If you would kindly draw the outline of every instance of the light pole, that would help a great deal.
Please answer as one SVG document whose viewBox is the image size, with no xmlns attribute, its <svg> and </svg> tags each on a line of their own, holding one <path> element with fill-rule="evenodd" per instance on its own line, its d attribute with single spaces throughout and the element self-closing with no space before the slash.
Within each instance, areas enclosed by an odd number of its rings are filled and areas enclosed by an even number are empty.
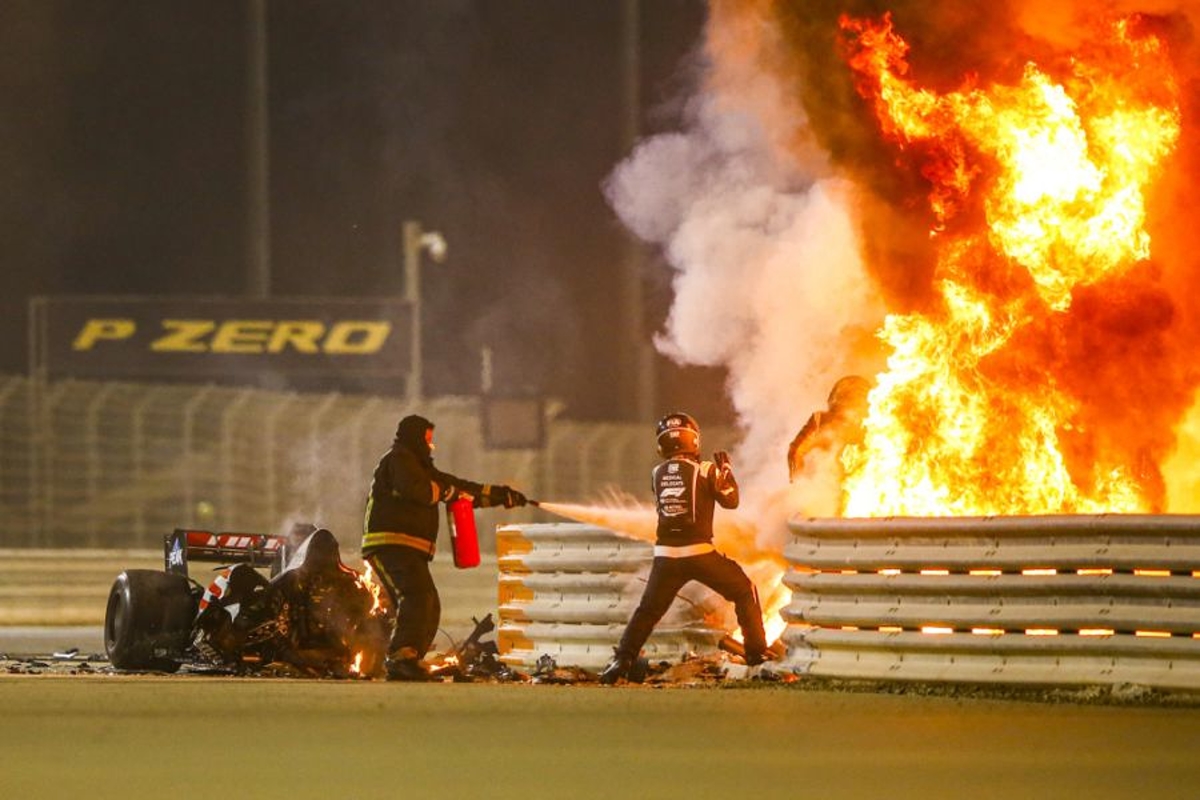
<svg viewBox="0 0 1200 800">
<path fill-rule="evenodd" d="M 642 284 L 644 265 L 643 247 L 630 233 L 626 233 L 626 241 L 619 271 L 620 317 L 617 346 L 624 382 L 619 393 L 623 418 L 645 420 L 655 416 L 656 394 L 655 354 L 643 330 L 645 302 Z M 623 104 L 621 123 L 621 137 L 626 153 L 632 152 L 640 136 L 641 78 L 641 0 L 623 0 L 620 13 L 621 34 L 620 75 Z"/>
<path fill-rule="evenodd" d="M 269 136 L 267 0 L 251 0 L 247 6 L 246 150 L 247 154 L 247 293 L 257 299 L 267 298 L 271 293 L 270 210 L 269 179 Z"/>
<path fill-rule="evenodd" d="M 410 342 L 410 369 L 408 379 L 408 399 L 415 404 L 421 399 L 422 383 L 420 270 L 423 252 L 427 252 L 435 263 L 443 262 L 447 252 L 447 244 L 441 233 L 436 231 L 425 231 L 417 220 L 406 220 L 403 224 L 403 250 L 405 277 L 405 300 L 409 303 L 412 323 Z"/>
</svg>

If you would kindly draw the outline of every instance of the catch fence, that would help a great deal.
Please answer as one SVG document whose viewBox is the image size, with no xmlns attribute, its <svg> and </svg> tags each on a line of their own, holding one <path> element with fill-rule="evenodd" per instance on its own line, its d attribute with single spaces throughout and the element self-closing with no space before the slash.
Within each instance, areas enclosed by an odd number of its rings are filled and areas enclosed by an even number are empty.
<svg viewBox="0 0 1200 800">
<path fill-rule="evenodd" d="M 208 385 L 150 384 L 64 380 L 45 384 L 19 376 L 0 377 L 0 547 L 156 548 L 174 527 L 194 527 L 214 531 L 279 532 L 296 520 L 310 520 L 331 528 L 345 546 L 358 541 L 365 496 L 377 459 L 390 444 L 399 418 L 417 412 L 437 423 L 437 466 L 469 479 L 510 484 L 542 499 L 587 503 L 615 491 L 643 498 L 655 456 L 650 424 L 591 423 L 548 418 L 544 445 L 537 449 L 486 449 L 478 397 L 430 398 L 416 407 L 402 399 L 332 393 L 310 394 Z M 483 548 L 490 551 L 495 523 L 546 520 L 543 513 L 530 509 L 479 512 Z"/>
<path fill-rule="evenodd" d="M 792 519 L 792 539 L 785 552 L 790 568 L 784 579 L 794 596 L 785 611 L 788 666 L 796 672 L 842 678 L 1032 684 L 1134 684 L 1171 689 L 1200 689 L 1200 516 L 1102 515 L 921 519 Z"/>
</svg>

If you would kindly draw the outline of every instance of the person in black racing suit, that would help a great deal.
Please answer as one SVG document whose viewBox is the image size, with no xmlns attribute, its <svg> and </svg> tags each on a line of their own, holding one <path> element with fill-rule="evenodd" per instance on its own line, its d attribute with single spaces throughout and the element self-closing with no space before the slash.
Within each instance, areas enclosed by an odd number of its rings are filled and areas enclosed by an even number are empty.
<svg viewBox="0 0 1200 800">
<path fill-rule="evenodd" d="M 372 612 L 373 596 L 355 571 L 341 563 L 339 546 L 332 532 L 308 523 L 296 523 L 287 537 L 294 553 L 287 568 L 269 580 L 246 562 L 227 569 L 223 586 L 214 593 L 205 593 L 204 605 L 195 623 L 194 643 L 203 657 L 240 670 L 283 663 L 313 677 L 372 676 L 382 659 L 390 631 L 383 617 Z"/>
<path fill-rule="evenodd" d="M 738 488 L 727 453 L 718 450 L 712 462 L 700 459 L 699 427 L 692 417 L 677 411 L 662 418 L 657 425 L 658 452 L 666 459 L 652 470 L 652 484 L 657 504 L 658 521 L 653 563 L 640 604 L 632 616 L 610 664 L 601 672 L 600 681 L 609 685 L 629 676 L 641 649 L 656 624 L 668 610 L 677 593 L 692 579 L 701 582 L 735 604 L 736 616 L 744 634 L 747 664 L 756 665 L 766 660 L 767 649 L 761 610 L 754 585 L 737 563 L 716 551 L 712 544 L 715 504 L 732 510 L 739 504 Z"/>
<path fill-rule="evenodd" d="M 434 424 L 421 416 L 409 415 L 400 421 L 392 447 L 382 457 L 375 470 L 366 507 L 361 554 L 384 587 L 399 615 L 389 648 L 386 671 L 390 680 L 425 680 L 428 676 L 422 661 L 432 645 L 440 620 L 440 598 L 428 565 L 434 555 L 439 526 L 439 503 L 449 503 L 463 496 L 472 499 L 475 507 L 503 506 L 509 508 L 526 505 L 526 496 L 507 486 L 475 483 L 438 470 L 432 460 Z"/>
<path fill-rule="evenodd" d="M 350 677 L 356 668 L 369 677 L 386 647 L 387 632 L 382 619 L 373 617 L 371 611 L 373 600 L 371 594 L 359 580 L 358 573 L 342 564 L 338 545 L 332 533 L 323 528 L 315 531 L 306 541 L 303 563 L 273 579 L 268 592 L 276 616 L 283 624 L 281 643 L 277 658 L 316 675 Z M 356 654 L 361 659 L 365 658 L 367 665 L 354 663 Z"/>
</svg>

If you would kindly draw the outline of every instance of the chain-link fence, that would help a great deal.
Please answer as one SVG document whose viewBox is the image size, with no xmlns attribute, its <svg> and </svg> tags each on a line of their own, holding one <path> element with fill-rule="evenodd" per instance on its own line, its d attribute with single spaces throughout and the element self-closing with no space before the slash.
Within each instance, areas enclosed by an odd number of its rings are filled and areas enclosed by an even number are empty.
<svg viewBox="0 0 1200 800">
<path fill-rule="evenodd" d="M 436 460 L 440 469 L 477 481 L 513 484 L 537 498 L 565 502 L 591 502 L 614 490 L 648 501 L 650 470 L 655 459 L 651 424 L 600 424 L 549 419 L 542 449 L 488 450 L 483 445 L 478 398 L 436 398 L 414 409 L 401 399 L 339 394 L 300 394 L 231 387 L 63 381 L 43 385 L 24 377 L 0 377 L 0 547 L 158 547 L 166 533 L 179 526 L 219 531 L 278 532 L 296 520 L 312 520 L 331 528 L 347 546 L 357 542 L 365 496 L 376 460 L 390 444 L 399 418 L 415 411 L 438 424 Z M 494 524 L 546 520 L 545 514 L 529 508 L 512 511 L 480 511 L 483 546 L 491 550 Z"/>
</svg>

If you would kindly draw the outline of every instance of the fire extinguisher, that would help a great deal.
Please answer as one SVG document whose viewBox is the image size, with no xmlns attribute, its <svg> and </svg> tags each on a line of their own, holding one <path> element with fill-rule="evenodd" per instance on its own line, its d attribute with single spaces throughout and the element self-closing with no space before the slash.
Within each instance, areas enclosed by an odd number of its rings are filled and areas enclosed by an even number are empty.
<svg viewBox="0 0 1200 800">
<path fill-rule="evenodd" d="M 477 567 L 480 562 L 480 555 L 477 531 L 472 499 L 460 498 L 446 505 L 447 521 L 452 541 L 454 562 L 457 568 L 463 569 Z"/>
</svg>

